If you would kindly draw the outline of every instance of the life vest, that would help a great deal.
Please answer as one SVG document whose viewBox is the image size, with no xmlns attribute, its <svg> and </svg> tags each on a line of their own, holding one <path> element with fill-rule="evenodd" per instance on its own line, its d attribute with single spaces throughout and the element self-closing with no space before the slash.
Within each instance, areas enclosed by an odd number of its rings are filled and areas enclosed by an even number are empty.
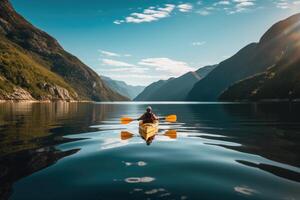
<svg viewBox="0 0 300 200">
<path fill-rule="evenodd" d="M 153 123 L 155 121 L 155 117 L 154 117 L 153 113 L 148 113 L 147 111 L 144 115 L 143 122 L 146 123 Z"/>
</svg>

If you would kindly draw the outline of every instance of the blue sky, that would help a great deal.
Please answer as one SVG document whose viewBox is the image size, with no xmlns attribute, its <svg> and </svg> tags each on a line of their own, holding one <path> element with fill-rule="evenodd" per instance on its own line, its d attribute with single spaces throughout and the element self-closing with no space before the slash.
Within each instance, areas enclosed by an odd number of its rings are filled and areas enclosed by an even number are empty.
<svg viewBox="0 0 300 200">
<path fill-rule="evenodd" d="M 11 0 L 16 10 L 32 23 L 56 38 L 66 50 L 74 54 L 98 73 L 135 85 L 147 85 L 154 81 L 179 76 L 188 71 L 197 69 L 206 65 L 215 64 L 231 56 L 244 46 L 252 42 L 257 42 L 264 32 L 274 23 L 300 11 L 300 0 L 179 0 L 101 0 Z"/>
</svg>

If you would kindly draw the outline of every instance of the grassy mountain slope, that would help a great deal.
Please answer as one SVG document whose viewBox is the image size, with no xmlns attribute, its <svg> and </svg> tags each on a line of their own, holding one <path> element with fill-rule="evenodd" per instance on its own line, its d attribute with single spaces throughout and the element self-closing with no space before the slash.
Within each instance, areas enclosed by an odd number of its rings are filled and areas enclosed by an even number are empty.
<svg viewBox="0 0 300 200">
<path fill-rule="evenodd" d="M 126 100 L 126 98 L 105 86 L 99 76 L 92 70 L 84 64 L 77 58 L 67 52 L 59 45 L 57 41 L 46 33 L 34 27 L 15 11 L 8 0 L 0 0 L 0 15 L 1 57 L 4 60 L 1 60 L 2 67 L 0 76 L 12 85 L 16 85 L 15 90 L 30 94 L 34 99 L 43 100 L 47 99 L 52 100 L 57 99 L 84 100 L 106 101 L 107 100 Z M 2 86 L 2 99 L 15 99 L 13 95 L 8 95 L 9 91 L 5 91 L 5 86 Z M 12 80 L 12 76 L 20 81 Z M 63 94 L 64 98 L 59 97 Z M 33 80 L 34 76 L 37 80 Z M 27 66 L 22 68 L 22 65 Z M 24 80 L 20 82 L 21 78 Z M 8 48 L 9 51 L 5 52 Z M 56 93 L 62 93 L 59 95 Z M 47 90 L 52 92 L 47 92 Z M 16 92 L 18 97 L 18 92 Z"/>
<path fill-rule="evenodd" d="M 46 99 L 55 100 L 59 99 L 68 100 L 76 99 L 77 93 L 73 90 L 71 86 L 64 81 L 61 77 L 41 66 L 32 56 L 13 43 L 4 38 L 0 36 L 0 94 L 1 99 L 8 99 L 4 96 L 10 97 L 9 96 L 16 94 L 16 89 L 22 88 L 29 93 L 27 98 L 38 99 Z M 14 96 L 16 100 L 22 100 L 23 97 Z"/>
</svg>

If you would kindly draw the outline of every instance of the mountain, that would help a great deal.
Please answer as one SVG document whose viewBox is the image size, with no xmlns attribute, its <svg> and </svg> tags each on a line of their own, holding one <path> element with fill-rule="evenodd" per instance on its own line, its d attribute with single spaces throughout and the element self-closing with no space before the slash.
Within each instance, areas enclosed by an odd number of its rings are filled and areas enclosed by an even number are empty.
<svg viewBox="0 0 300 200">
<path fill-rule="evenodd" d="M 134 100 L 135 101 L 148 101 L 146 100 L 151 99 L 152 96 L 154 96 L 156 91 L 160 89 L 159 88 L 169 81 L 170 80 L 160 80 L 158 81 L 153 83 L 146 87 Z M 172 77 L 171 79 L 173 79 Z"/>
<path fill-rule="evenodd" d="M 295 99 L 300 99 L 300 22 L 300 14 L 289 17 L 289 18 L 276 24 L 269 30 L 262 40 L 273 42 L 283 47 L 279 60 L 263 72 L 252 76 L 238 82 L 232 85 L 220 95 L 220 100 L 227 101 L 234 101 L 249 100 L 253 101 L 262 100 L 272 100 Z"/>
<path fill-rule="evenodd" d="M 1 0 L 0 3 L 0 99 L 5 100 L 90 100 L 99 101 L 122 100 L 128 100 L 126 98 L 107 87 L 96 73 L 74 56 L 64 50 L 55 39 L 46 33 L 36 28 L 15 11 L 8 0 Z"/>
<path fill-rule="evenodd" d="M 133 99 L 144 90 L 145 87 L 143 86 L 134 86 L 126 84 L 124 81 L 120 81 L 114 80 L 108 77 L 102 76 L 101 75 L 101 79 L 105 82 L 105 84 L 113 90 L 126 97 L 132 100 Z"/>
<path fill-rule="evenodd" d="M 235 82 L 240 81 L 256 74 L 262 73 L 279 62 L 283 54 L 287 51 L 287 47 L 293 42 L 292 36 L 298 29 L 292 26 L 298 26 L 299 18 L 299 14 L 279 22 L 271 27 L 262 37 L 259 42 L 250 44 L 242 49 L 236 54 L 230 58 L 220 63 L 208 76 L 196 83 L 188 96 L 188 100 L 209 101 L 215 101 L 227 88 L 235 83 Z M 292 27 L 292 30 L 288 29 Z"/>
<path fill-rule="evenodd" d="M 194 72 L 189 72 L 177 78 L 171 78 L 167 80 L 161 80 L 152 84 L 145 88 L 145 90 L 133 100 L 138 101 L 180 101 L 185 100 L 186 97 L 188 93 L 191 89 L 195 83 L 203 78 L 215 68 L 217 66 L 213 65 L 215 66 L 209 66 L 203 67 L 198 70 Z"/>
</svg>

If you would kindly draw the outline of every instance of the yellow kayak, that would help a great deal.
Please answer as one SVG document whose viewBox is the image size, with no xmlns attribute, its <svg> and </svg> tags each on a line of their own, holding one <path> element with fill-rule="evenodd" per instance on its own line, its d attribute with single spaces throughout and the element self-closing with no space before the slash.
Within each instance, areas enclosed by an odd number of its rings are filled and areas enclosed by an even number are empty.
<svg viewBox="0 0 300 200">
<path fill-rule="evenodd" d="M 142 120 L 139 124 L 139 132 L 142 137 L 147 141 L 147 140 L 155 135 L 158 131 L 158 129 L 159 121 L 155 121 L 154 123 L 143 123 Z"/>
</svg>

